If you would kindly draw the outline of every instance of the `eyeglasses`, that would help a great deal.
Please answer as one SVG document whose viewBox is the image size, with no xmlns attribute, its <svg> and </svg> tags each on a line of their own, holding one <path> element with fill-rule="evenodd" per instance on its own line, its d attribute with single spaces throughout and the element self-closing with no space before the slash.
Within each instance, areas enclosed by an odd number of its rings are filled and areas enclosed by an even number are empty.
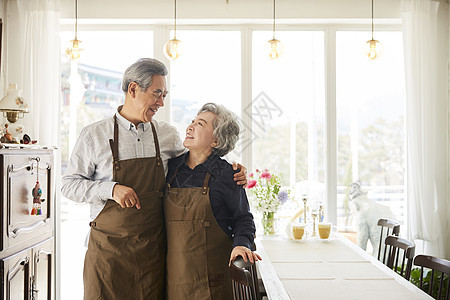
<svg viewBox="0 0 450 300">
<path fill-rule="evenodd" d="M 157 91 L 150 92 L 151 94 L 157 98 L 161 98 L 161 96 L 163 100 L 166 98 L 169 92 L 170 91 L 165 91 L 165 92 L 157 90 Z"/>
<path fill-rule="evenodd" d="M 158 89 L 158 90 L 151 92 L 153 91 L 149 91 L 152 95 L 156 97 L 157 99 L 162 97 L 162 100 L 164 100 L 167 96 L 169 92 L 170 91 L 166 91 L 164 92 Z M 134 82 L 140 87 L 139 82 L 138 84 L 135 80 Z"/>
</svg>

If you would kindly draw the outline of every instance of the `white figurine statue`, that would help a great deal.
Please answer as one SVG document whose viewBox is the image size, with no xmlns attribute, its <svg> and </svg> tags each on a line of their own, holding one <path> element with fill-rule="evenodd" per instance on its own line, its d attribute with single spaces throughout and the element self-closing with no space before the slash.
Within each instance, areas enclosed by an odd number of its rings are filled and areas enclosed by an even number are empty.
<svg viewBox="0 0 450 300">
<path fill-rule="evenodd" d="M 381 226 L 377 225 L 379 219 L 385 218 L 386 219 L 396 220 L 395 216 L 392 212 L 389 207 L 385 206 L 367 198 L 367 193 L 362 190 L 360 181 L 359 180 L 352 183 L 350 187 L 349 194 L 351 200 L 350 205 L 351 209 L 356 212 L 356 221 L 358 230 L 357 237 L 357 244 L 364 250 L 366 250 L 368 239 L 371 242 L 373 249 L 372 255 L 377 257 L 381 230 Z M 383 246 L 382 252 L 380 257 L 383 257 L 384 248 Z"/>
</svg>

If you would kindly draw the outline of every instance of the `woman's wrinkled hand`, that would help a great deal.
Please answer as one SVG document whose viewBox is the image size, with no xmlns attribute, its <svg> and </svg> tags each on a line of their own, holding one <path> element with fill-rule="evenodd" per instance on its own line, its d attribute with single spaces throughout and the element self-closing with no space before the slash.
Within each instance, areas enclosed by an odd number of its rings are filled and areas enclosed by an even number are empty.
<svg viewBox="0 0 450 300">
<path fill-rule="evenodd" d="M 233 248 L 233 249 L 230 256 L 229 265 L 230 266 L 233 260 L 238 256 L 242 256 L 245 262 L 249 261 L 253 263 L 262 259 L 259 255 L 248 248 L 243 246 L 237 246 Z"/>
<path fill-rule="evenodd" d="M 234 174 L 234 180 L 237 181 L 238 186 L 239 185 L 243 185 L 244 189 L 247 185 L 247 168 L 238 163 L 234 162 L 233 165 L 233 170 L 240 170 L 239 172 Z"/>
</svg>

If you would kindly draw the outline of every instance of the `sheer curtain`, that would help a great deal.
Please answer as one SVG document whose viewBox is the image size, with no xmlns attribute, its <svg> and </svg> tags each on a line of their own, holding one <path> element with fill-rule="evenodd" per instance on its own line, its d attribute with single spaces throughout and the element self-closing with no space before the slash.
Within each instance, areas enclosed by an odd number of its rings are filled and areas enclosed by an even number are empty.
<svg viewBox="0 0 450 300">
<path fill-rule="evenodd" d="M 406 117 L 407 139 L 407 182 L 408 216 L 408 238 L 423 240 L 425 253 L 441 257 L 445 257 L 448 246 L 447 227 L 447 205 L 446 180 L 441 179 L 446 176 L 446 171 L 443 171 L 442 164 L 446 165 L 447 153 L 441 149 L 447 149 L 447 130 L 445 122 L 441 122 L 443 114 L 447 114 L 445 99 L 439 97 L 438 70 L 438 56 L 437 21 L 438 3 L 430 0 L 402 0 L 402 16 L 406 81 Z"/>
<path fill-rule="evenodd" d="M 6 46 L 6 72 L 7 82 L 17 83 L 19 88 L 23 90 L 24 99 L 28 102 L 30 113 L 26 114 L 23 120 L 25 131 L 32 139 L 36 139 L 39 145 L 50 146 L 59 146 L 59 127 L 60 105 L 59 97 L 60 89 L 60 48 L 59 37 L 60 15 L 60 0 L 8 0 L 6 5 L 5 20 L 7 41 Z M 59 206 L 61 162 L 60 150 L 54 150 L 55 187 L 56 233 L 55 245 L 59 254 L 59 227 L 60 221 Z M 59 282 L 60 255 L 56 255 L 56 299 L 60 299 Z"/>
<path fill-rule="evenodd" d="M 23 91 L 25 100 L 29 103 L 30 113 L 26 115 L 23 122 L 26 130 L 32 138 L 37 140 L 40 145 L 58 145 L 59 103 L 59 66 L 60 58 L 59 31 L 60 13 L 59 0 L 16 0 L 18 15 L 20 22 L 20 33 L 16 38 L 22 38 L 23 49 L 13 49 L 13 51 L 20 51 L 19 56 L 21 64 L 20 68 L 19 85 Z"/>
</svg>

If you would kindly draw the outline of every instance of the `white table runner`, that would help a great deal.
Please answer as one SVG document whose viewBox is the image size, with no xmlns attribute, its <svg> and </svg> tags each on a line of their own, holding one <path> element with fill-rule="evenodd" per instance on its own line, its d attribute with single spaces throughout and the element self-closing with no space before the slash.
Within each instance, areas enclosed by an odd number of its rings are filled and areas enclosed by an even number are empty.
<svg viewBox="0 0 450 300">
<path fill-rule="evenodd" d="M 343 237 L 338 235 L 329 241 L 314 240 L 294 241 L 282 236 L 266 237 L 256 240 L 258 252 L 262 255 L 264 261 L 258 262 L 258 267 L 267 291 L 269 299 L 363 299 L 391 299 L 395 300 L 406 299 L 433 299 L 419 289 L 396 274 L 374 258 Z"/>
<path fill-rule="evenodd" d="M 378 300 L 383 299 L 401 300 L 406 299 L 430 299 L 429 297 L 417 295 L 398 283 L 392 278 L 381 280 L 346 280 L 342 279 L 326 280 L 291 280 L 281 279 L 281 281 L 291 299 L 342 299 L 369 300 L 374 299 Z"/>
</svg>

